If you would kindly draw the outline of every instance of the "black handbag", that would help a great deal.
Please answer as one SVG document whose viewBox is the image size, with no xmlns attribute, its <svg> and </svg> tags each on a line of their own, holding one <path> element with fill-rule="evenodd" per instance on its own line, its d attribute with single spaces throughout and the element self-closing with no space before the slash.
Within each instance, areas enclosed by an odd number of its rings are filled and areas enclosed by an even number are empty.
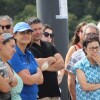
<svg viewBox="0 0 100 100">
<path fill-rule="evenodd" d="M 11 100 L 11 96 L 10 92 L 8 93 L 6 93 L 0 92 L 0 100 Z"/>
</svg>

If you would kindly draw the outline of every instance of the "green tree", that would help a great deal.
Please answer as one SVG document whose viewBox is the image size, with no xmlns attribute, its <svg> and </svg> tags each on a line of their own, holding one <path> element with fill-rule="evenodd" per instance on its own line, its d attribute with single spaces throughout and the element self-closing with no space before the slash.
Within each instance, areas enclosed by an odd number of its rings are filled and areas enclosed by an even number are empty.
<svg viewBox="0 0 100 100">
<path fill-rule="evenodd" d="M 18 22 L 19 21 L 25 21 L 28 17 L 32 16 L 36 16 L 36 7 L 32 5 L 26 5 L 23 11 L 18 14 L 19 15 L 14 16 L 14 21 L 15 19 L 14 23 Z"/>
</svg>

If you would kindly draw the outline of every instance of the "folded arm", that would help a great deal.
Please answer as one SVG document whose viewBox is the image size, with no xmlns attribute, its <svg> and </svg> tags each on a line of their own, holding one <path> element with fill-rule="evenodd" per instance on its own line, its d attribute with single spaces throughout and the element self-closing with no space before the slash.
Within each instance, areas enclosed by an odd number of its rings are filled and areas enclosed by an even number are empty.
<svg viewBox="0 0 100 100">
<path fill-rule="evenodd" d="M 84 91 L 91 91 L 96 90 L 100 88 L 100 84 L 98 84 L 92 83 L 94 84 L 87 83 L 86 77 L 84 72 L 82 70 L 78 69 L 77 70 L 77 77 L 81 86 Z"/>
</svg>

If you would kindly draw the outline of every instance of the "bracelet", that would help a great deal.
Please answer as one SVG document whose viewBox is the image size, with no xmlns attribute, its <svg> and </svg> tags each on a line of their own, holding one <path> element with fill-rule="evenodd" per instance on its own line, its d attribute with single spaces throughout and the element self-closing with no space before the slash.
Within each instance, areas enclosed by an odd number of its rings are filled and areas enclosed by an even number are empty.
<svg viewBox="0 0 100 100">
<path fill-rule="evenodd" d="M 12 84 L 13 80 L 13 78 L 11 77 L 9 77 L 9 82 L 10 80 L 9 84 Z"/>
</svg>

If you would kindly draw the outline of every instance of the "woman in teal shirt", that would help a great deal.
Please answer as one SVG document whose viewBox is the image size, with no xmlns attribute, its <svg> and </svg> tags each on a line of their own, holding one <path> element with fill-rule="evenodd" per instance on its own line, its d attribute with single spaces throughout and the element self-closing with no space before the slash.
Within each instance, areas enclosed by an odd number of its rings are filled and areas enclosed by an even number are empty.
<svg viewBox="0 0 100 100">
<path fill-rule="evenodd" d="M 85 39 L 83 43 L 83 49 L 86 55 L 85 57 L 74 66 L 77 79 L 76 77 L 76 100 L 100 100 L 100 55 L 98 55 L 98 53 L 100 49 L 100 47 L 99 36 L 94 33 L 89 33 L 87 37 Z M 93 30 L 92 28 L 91 30 Z"/>
</svg>

